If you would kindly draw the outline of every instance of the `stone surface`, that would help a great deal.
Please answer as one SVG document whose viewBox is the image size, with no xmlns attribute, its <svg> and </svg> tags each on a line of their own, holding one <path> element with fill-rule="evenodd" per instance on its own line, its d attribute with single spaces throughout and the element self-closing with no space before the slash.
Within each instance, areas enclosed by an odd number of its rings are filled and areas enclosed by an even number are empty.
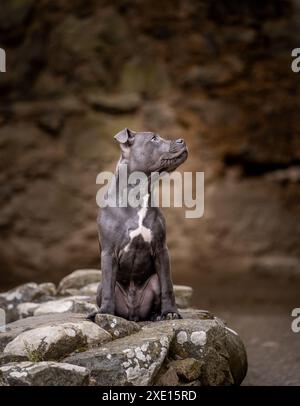
<svg viewBox="0 0 300 406">
<path fill-rule="evenodd" d="M 0 351 L 3 351 L 6 345 L 20 334 L 27 331 L 40 327 L 50 325 L 55 325 L 63 323 L 67 320 L 69 322 L 78 322 L 85 321 L 85 315 L 82 315 L 70 313 L 64 314 L 57 313 L 55 314 L 43 315 L 41 316 L 29 317 L 15 321 L 6 325 L 5 331 L 0 334 Z"/>
<path fill-rule="evenodd" d="M 141 328 L 138 323 L 132 321 L 128 321 L 124 319 L 119 317 L 106 314 L 97 314 L 95 318 L 95 323 L 102 328 L 111 334 L 112 338 L 115 339 L 119 338 L 138 332 Z"/>
<path fill-rule="evenodd" d="M 193 289 L 189 286 L 179 285 L 174 285 L 174 291 L 176 303 L 179 308 L 183 309 L 187 308 L 191 305 L 191 301 L 193 293 Z"/>
<path fill-rule="evenodd" d="M 175 370 L 171 365 L 165 372 L 160 372 L 156 378 L 155 383 L 156 386 L 177 386 L 179 382 L 178 376 Z"/>
<path fill-rule="evenodd" d="M 130 336 L 124 337 L 106 344 L 102 348 L 89 350 L 85 352 L 72 355 L 64 360 L 66 362 L 86 367 L 91 371 L 91 377 L 94 381 L 96 385 L 103 385 L 107 386 L 116 385 L 151 385 L 156 374 L 162 365 L 167 355 L 171 341 L 174 335 L 173 330 L 170 326 L 166 326 L 163 331 L 155 328 L 148 328 Z"/>
<path fill-rule="evenodd" d="M 28 357 L 27 356 L 10 354 L 4 354 L 2 351 L 0 354 L 0 365 L 6 365 L 10 363 L 17 362 L 28 361 Z"/>
<path fill-rule="evenodd" d="M 26 303 L 21 303 L 18 305 L 17 305 L 16 309 L 18 316 L 18 318 L 24 318 L 29 317 L 34 315 L 34 311 L 39 307 L 39 304 L 38 303 L 30 302 L 24 302 Z"/>
<path fill-rule="evenodd" d="M 61 313 L 57 312 L 26 317 L 7 325 L 5 332 L 0 333 L 0 365 L 6 372 L 3 376 L 3 384 L 14 385 L 24 381 L 24 385 L 34 381 L 39 382 L 45 379 L 44 385 L 52 384 L 54 377 L 54 369 L 59 367 L 59 363 L 64 363 L 81 366 L 88 371 L 90 385 L 232 385 L 241 383 L 247 370 L 247 359 L 244 347 L 236 332 L 229 328 L 219 319 L 207 311 L 191 309 L 182 309 L 183 319 L 158 322 L 145 322 L 135 323 L 112 315 L 96 314 L 95 323 L 86 320 L 86 314 L 78 314 L 74 308 L 72 313 Z M 31 375 L 25 361 L 40 367 Z M 37 303 L 24 303 L 19 305 L 24 312 Z M 82 385 L 87 383 L 86 374 L 82 374 Z M 70 375 L 69 385 L 77 378 Z M 45 361 L 55 361 L 55 364 L 42 363 Z M 36 306 L 42 306 L 57 302 L 54 301 Z M 12 379 L 14 375 L 22 380 Z M 52 370 L 47 373 L 47 365 Z M 61 379 L 65 382 L 63 371 Z M 67 301 L 69 297 L 62 299 Z"/>
<path fill-rule="evenodd" d="M 17 287 L 6 292 L 0 294 L 0 307 L 6 311 L 6 318 L 7 322 L 13 321 L 18 318 L 18 310 L 17 308 L 20 303 L 29 302 L 41 302 L 50 299 L 52 295 L 56 293 L 55 285 L 51 283 L 47 283 L 39 284 L 31 282 L 31 283 L 24 284 Z"/>
<path fill-rule="evenodd" d="M 63 295 L 65 290 L 72 289 L 79 289 L 89 284 L 97 282 L 99 283 L 101 279 L 101 271 L 94 269 L 81 269 L 75 271 L 63 278 L 60 282 L 58 288 L 58 292 Z"/>
<path fill-rule="evenodd" d="M 180 315 L 181 315 L 183 319 L 189 319 L 208 320 L 212 320 L 216 318 L 216 316 L 210 312 L 206 310 L 203 310 L 191 308 L 186 308 L 188 309 L 180 309 Z"/>
<path fill-rule="evenodd" d="M 29 362 L 11 363 L 4 366 L 0 367 L 0 385 L 11 386 L 78 386 L 87 385 L 89 382 L 89 373 L 87 369 L 73 365 L 48 361 L 49 362 Z"/>
<path fill-rule="evenodd" d="M 39 288 L 45 295 L 54 296 L 56 295 L 57 291 L 55 284 L 50 282 L 46 282 L 48 283 L 42 283 L 38 285 Z"/>
<path fill-rule="evenodd" d="M 227 385 L 240 384 L 244 378 L 247 368 L 246 354 L 242 343 L 235 333 L 227 329 L 219 319 L 209 320 L 200 320 L 184 319 L 146 324 L 141 331 L 131 336 L 125 337 L 105 345 L 105 348 L 91 350 L 83 353 L 72 355 L 65 361 L 86 367 L 90 369 L 94 382 L 99 385 L 113 385 L 118 383 L 124 385 L 132 384 L 136 385 L 145 384 L 154 384 L 157 377 L 157 382 L 165 382 L 172 377 L 172 381 L 174 384 L 174 372 L 167 370 L 171 367 L 177 374 L 179 380 L 183 378 L 183 383 L 189 381 L 196 381 L 198 377 L 201 385 Z M 168 368 L 156 377 L 158 370 L 167 363 Z M 159 357 L 156 351 L 158 346 L 162 352 Z M 172 364 L 173 360 L 179 363 L 175 369 Z M 181 367 L 178 358 L 183 358 Z M 162 346 L 162 336 L 164 345 Z M 127 358 L 123 354 L 127 354 Z"/>
<path fill-rule="evenodd" d="M 244 378 L 247 370 L 247 361 L 245 349 L 242 342 L 234 331 L 227 328 L 221 320 L 216 318 L 211 320 L 194 320 L 190 319 L 178 320 L 170 322 L 174 331 L 174 339 L 171 344 L 169 352 L 169 356 L 174 359 L 181 358 L 194 358 L 203 362 L 203 366 L 201 372 L 201 381 L 203 385 L 223 385 L 240 384 Z"/>
<path fill-rule="evenodd" d="M 80 291 L 79 291 L 81 295 L 85 295 L 96 296 L 97 292 L 97 287 L 98 289 L 99 284 L 97 281 L 96 283 L 92 283 L 85 285 L 82 289 L 81 287 Z"/>
<path fill-rule="evenodd" d="M 87 296 L 71 296 L 66 298 L 45 302 L 39 305 L 33 310 L 33 315 L 37 316 L 54 313 L 66 313 L 70 312 L 75 313 L 85 313 L 87 314 L 97 310 L 96 305 L 90 302 L 90 298 Z"/>
<path fill-rule="evenodd" d="M 58 375 L 65 381 L 66 366 L 62 362 L 86 368 L 78 375 L 74 369 L 67 384 L 73 384 L 77 379 L 84 384 L 113 386 L 111 385 L 227 385 L 240 384 L 245 376 L 247 365 L 247 359 L 244 347 L 236 332 L 226 326 L 224 322 L 208 311 L 189 308 L 192 291 L 191 287 L 174 285 L 177 303 L 182 303 L 180 311 L 182 319 L 157 322 L 134 322 L 112 315 L 97 313 L 94 323 L 86 319 L 87 314 L 96 310 L 94 294 L 100 279 L 101 272 L 97 270 L 77 270 L 64 278 L 60 283 L 57 291 L 52 283 L 39 284 L 28 284 L 2 294 L 1 299 L 7 306 L 11 303 L 17 321 L 5 325 L 0 336 L 0 362 L 2 374 L 2 384 L 14 385 L 45 381 L 49 385 L 55 383 L 55 371 L 60 368 Z M 72 292 L 92 294 L 70 296 Z M 51 364 L 45 361 L 56 361 Z"/>
<path fill-rule="evenodd" d="M 184 358 L 186 359 L 172 361 L 169 365 L 177 374 L 180 377 L 189 382 L 196 380 L 200 377 L 201 373 L 201 369 L 203 366 L 203 361 L 193 358 Z"/>
<path fill-rule="evenodd" d="M 95 324 L 88 321 L 63 323 L 55 325 L 47 325 L 23 332 L 7 344 L 3 351 L 4 354 L 26 357 L 29 361 L 57 360 L 77 350 L 81 351 L 90 347 L 100 345 L 111 339 L 111 335 Z"/>
</svg>

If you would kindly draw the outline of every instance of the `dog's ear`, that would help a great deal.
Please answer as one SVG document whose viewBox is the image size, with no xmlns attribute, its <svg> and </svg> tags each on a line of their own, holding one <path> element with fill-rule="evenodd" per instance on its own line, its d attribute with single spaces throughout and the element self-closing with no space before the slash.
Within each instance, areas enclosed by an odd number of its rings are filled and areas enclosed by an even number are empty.
<svg viewBox="0 0 300 406">
<path fill-rule="evenodd" d="M 134 132 L 130 131 L 129 129 L 125 128 L 125 129 L 121 131 L 114 136 L 115 139 L 119 142 L 123 157 L 126 158 L 128 158 L 130 149 L 130 147 L 133 143 L 134 139 Z"/>
<path fill-rule="evenodd" d="M 127 128 L 125 128 L 114 136 L 115 139 L 121 144 L 127 144 L 127 146 L 130 146 L 132 143 L 134 139 L 134 133 Z"/>
</svg>

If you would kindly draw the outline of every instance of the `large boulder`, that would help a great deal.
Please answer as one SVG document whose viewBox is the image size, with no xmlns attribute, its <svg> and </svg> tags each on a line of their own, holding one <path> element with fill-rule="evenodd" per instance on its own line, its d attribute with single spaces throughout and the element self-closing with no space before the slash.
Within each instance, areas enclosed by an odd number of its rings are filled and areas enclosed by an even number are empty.
<svg viewBox="0 0 300 406">
<path fill-rule="evenodd" d="M 83 321 L 79 322 L 70 322 L 53 325 L 47 325 L 23 332 L 5 346 L 3 353 L 7 355 L 26 357 L 29 361 L 58 360 L 75 351 L 82 351 L 94 346 L 98 346 L 106 342 L 111 340 L 110 334 L 100 327 L 95 324 L 88 321 Z"/>
<path fill-rule="evenodd" d="M 90 298 L 86 296 L 72 296 L 66 298 L 45 302 L 39 305 L 33 310 L 33 315 L 37 316 L 41 315 L 57 313 L 65 313 L 69 312 L 76 313 L 89 313 L 97 310 L 96 305 L 90 302 Z"/>
<path fill-rule="evenodd" d="M 106 343 L 104 347 L 72 355 L 65 360 L 65 362 L 78 365 L 83 366 L 90 370 L 92 379 L 95 385 L 107 386 L 120 385 L 151 385 L 167 356 L 170 345 L 174 335 L 173 330 L 169 325 L 163 331 L 154 327 L 126 337 L 121 338 L 110 343 Z"/>
<path fill-rule="evenodd" d="M 76 323 L 78 322 L 85 321 L 85 316 L 83 315 L 68 313 L 56 313 L 52 314 L 32 317 L 29 317 L 15 321 L 6 325 L 4 330 L 0 335 L 0 351 L 3 351 L 6 346 L 10 341 L 14 340 L 17 336 L 26 331 L 32 330 L 39 327 L 52 325 L 50 326 L 58 325 L 67 321 Z M 1 355 L 0 357 L 0 365 L 1 363 Z"/>
<path fill-rule="evenodd" d="M 4 385 L 7 386 L 45 386 L 43 385 L 52 386 L 66 386 L 64 385 L 72 386 L 87 385 L 89 382 L 89 372 L 85 368 L 65 363 L 60 363 L 48 361 L 49 362 L 27 362 L 13 363 L 0 367 L 0 386 Z"/>
<path fill-rule="evenodd" d="M 68 293 L 68 290 L 72 289 L 76 290 L 84 287 L 89 284 L 94 283 L 99 283 L 101 280 L 101 271 L 94 269 L 81 269 L 73 272 L 62 279 L 59 284 L 58 289 L 59 294 L 63 294 Z"/>
<path fill-rule="evenodd" d="M 174 370 L 177 375 L 178 379 L 171 379 L 174 384 L 184 384 L 192 380 L 198 385 L 239 385 L 245 377 L 247 366 L 246 353 L 242 342 L 234 331 L 227 328 L 223 322 L 217 318 L 209 319 L 200 319 L 195 318 L 151 323 L 145 324 L 138 333 L 107 343 L 103 347 L 72 355 L 64 361 L 86 367 L 91 371 L 91 378 L 96 385 L 151 385 L 166 379 L 165 375 L 174 377 Z M 160 371 L 166 371 L 163 376 Z"/>
</svg>

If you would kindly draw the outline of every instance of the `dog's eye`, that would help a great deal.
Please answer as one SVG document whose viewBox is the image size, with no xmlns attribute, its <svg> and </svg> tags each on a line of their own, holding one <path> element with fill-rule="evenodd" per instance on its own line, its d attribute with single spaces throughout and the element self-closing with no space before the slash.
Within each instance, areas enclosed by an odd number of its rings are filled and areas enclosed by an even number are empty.
<svg viewBox="0 0 300 406">
<path fill-rule="evenodd" d="M 158 138 L 154 135 L 151 139 L 152 142 L 157 142 L 158 140 Z"/>
</svg>

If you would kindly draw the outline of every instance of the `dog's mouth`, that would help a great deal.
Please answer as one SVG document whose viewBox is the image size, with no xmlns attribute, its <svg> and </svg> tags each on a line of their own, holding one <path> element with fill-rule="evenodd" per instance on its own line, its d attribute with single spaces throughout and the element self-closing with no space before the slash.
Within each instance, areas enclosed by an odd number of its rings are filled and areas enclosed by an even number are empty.
<svg viewBox="0 0 300 406">
<path fill-rule="evenodd" d="M 187 148 L 184 148 L 184 150 L 182 150 L 175 154 L 173 154 L 169 157 L 165 156 L 161 158 L 161 167 L 160 172 L 161 172 L 165 171 L 170 172 L 174 170 L 187 159 L 188 153 Z"/>
</svg>

